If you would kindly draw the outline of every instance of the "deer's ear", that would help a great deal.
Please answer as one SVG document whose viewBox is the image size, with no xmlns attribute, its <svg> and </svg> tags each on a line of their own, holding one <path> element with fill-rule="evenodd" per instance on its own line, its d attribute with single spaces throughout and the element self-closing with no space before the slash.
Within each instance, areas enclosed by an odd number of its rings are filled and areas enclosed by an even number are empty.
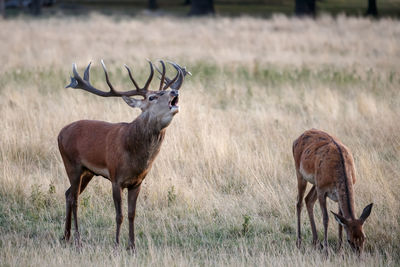
<svg viewBox="0 0 400 267">
<path fill-rule="evenodd" d="M 371 212 L 373 204 L 372 202 L 371 204 L 367 205 L 364 209 L 359 219 L 363 222 L 365 222 L 365 221 L 369 216 Z"/>
<path fill-rule="evenodd" d="M 142 100 L 131 98 L 130 98 L 126 96 L 122 96 L 122 97 L 126 103 L 130 106 L 134 108 L 141 108 Z"/>
<path fill-rule="evenodd" d="M 330 212 L 333 214 L 335 219 L 340 225 L 345 226 L 347 225 L 347 220 L 342 216 L 333 212 L 333 211 Z"/>
</svg>

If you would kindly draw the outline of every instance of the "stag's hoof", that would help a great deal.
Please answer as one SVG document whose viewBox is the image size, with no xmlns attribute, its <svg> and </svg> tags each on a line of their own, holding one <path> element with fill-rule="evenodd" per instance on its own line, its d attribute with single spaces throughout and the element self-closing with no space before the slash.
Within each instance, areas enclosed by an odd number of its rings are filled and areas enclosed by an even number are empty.
<svg viewBox="0 0 400 267">
<path fill-rule="evenodd" d="M 66 242 L 68 242 L 70 238 L 70 233 L 69 232 L 65 232 L 64 234 L 65 235 L 61 237 L 60 240 Z"/>
<path fill-rule="evenodd" d="M 312 244 L 315 250 L 316 249 L 322 251 L 324 248 L 323 244 L 317 240 L 313 240 Z"/>
<path fill-rule="evenodd" d="M 69 241 L 65 235 L 63 237 L 62 235 L 59 239 L 60 244 L 64 246 L 66 246 L 69 242 Z"/>
<path fill-rule="evenodd" d="M 136 254 L 136 250 L 135 245 L 130 245 L 125 249 L 132 254 Z"/>
<path fill-rule="evenodd" d="M 329 251 L 328 247 L 325 247 L 323 250 L 323 255 L 324 259 L 328 259 L 329 255 Z"/>
<path fill-rule="evenodd" d="M 297 239 L 296 244 L 297 248 L 300 249 L 301 247 L 301 239 Z"/>
<path fill-rule="evenodd" d="M 74 241 L 75 245 L 79 250 L 82 246 L 80 239 L 80 234 L 79 232 L 75 232 L 74 237 Z"/>
</svg>

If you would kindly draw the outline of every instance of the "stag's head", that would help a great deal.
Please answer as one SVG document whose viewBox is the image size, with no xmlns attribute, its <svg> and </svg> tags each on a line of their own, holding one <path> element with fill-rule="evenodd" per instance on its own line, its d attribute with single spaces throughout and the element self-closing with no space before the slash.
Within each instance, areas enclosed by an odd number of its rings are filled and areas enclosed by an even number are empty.
<svg viewBox="0 0 400 267">
<path fill-rule="evenodd" d="M 362 253 L 366 237 L 363 228 L 364 223 L 370 214 L 372 209 L 373 203 L 372 203 L 365 207 L 360 218 L 356 219 L 347 219 L 342 216 L 331 211 L 333 214 L 337 222 L 342 225 L 346 232 L 348 242 L 352 249 L 358 253 Z"/>
<path fill-rule="evenodd" d="M 134 79 L 131 71 L 129 67 L 125 65 L 129 76 L 135 88 L 134 90 L 122 92 L 116 91 L 109 80 L 107 70 L 103 61 L 101 61 L 105 73 L 106 81 L 110 89 L 109 93 L 97 89 L 92 86 L 89 81 L 89 73 L 91 64 L 88 65 L 85 71 L 83 80 L 79 75 L 76 69 L 76 64 L 73 65 L 73 77 L 71 77 L 71 83 L 67 87 L 83 89 L 84 90 L 103 97 L 122 97 L 129 106 L 136 108 L 140 108 L 142 112 L 147 114 L 152 121 L 156 121 L 163 128 L 168 126 L 175 114 L 179 113 L 179 108 L 178 104 L 179 100 L 179 90 L 186 74 L 190 74 L 185 67 L 181 67 L 177 64 L 172 62 L 167 62 L 174 67 L 177 72 L 176 76 L 172 79 L 166 78 L 166 69 L 164 61 L 160 61 L 161 69 L 156 68 L 160 75 L 160 84 L 158 90 L 149 90 L 149 87 L 154 75 L 154 69 L 153 65 L 149 60 L 150 70 L 150 74 L 143 88 L 140 88 Z"/>
</svg>

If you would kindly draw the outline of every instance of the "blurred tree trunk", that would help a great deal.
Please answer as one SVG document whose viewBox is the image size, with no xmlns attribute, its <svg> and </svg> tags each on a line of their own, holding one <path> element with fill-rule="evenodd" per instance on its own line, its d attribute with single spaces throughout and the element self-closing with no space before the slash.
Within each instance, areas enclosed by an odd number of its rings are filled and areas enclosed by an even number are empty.
<svg viewBox="0 0 400 267">
<path fill-rule="evenodd" d="M 295 14 L 298 16 L 311 16 L 315 17 L 316 13 L 316 0 L 295 0 Z"/>
<path fill-rule="evenodd" d="M 189 15 L 192 16 L 197 16 L 206 15 L 215 14 L 214 3 L 214 1 L 212 0 L 191 0 L 191 8 L 189 12 Z"/>
<path fill-rule="evenodd" d="M 5 0 L 0 0 L 0 17 L 6 18 L 5 17 Z"/>
<path fill-rule="evenodd" d="M 42 1 L 40 0 L 32 0 L 30 7 L 31 13 L 36 16 L 40 15 L 41 13 Z"/>
<path fill-rule="evenodd" d="M 148 9 L 150 10 L 154 10 L 158 9 L 158 5 L 157 0 L 149 0 L 148 3 Z"/>
<path fill-rule="evenodd" d="M 368 15 L 376 17 L 378 16 L 378 12 L 377 7 L 376 0 L 368 0 L 368 8 L 366 12 L 366 15 Z"/>
</svg>

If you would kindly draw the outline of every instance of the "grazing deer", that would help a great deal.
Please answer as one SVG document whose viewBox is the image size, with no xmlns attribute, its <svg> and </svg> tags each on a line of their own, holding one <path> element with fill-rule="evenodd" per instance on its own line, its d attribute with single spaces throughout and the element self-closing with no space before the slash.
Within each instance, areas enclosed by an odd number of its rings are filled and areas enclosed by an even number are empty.
<svg viewBox="0 0 400 267">
<path fill-rule="evenodd" d="M 177 71 L 177 75 L 171 80 L 165 76 L 166 69 L 164 62 L 160 61 L 163 70 L 156 69 L 161 73 L 159 91 L 152 91 L 148 89 L 154 74 L 153 64 L 149 61 L 150 74 L 143 88 L 139 87 L 133 78 L 130 69 L 125 65 L 130 78 L 136 89 L 123 92 L 116 91 L 110 82 L 106 68 L 102 60 L 106 81 L 110 89 L 109 93 L 95 88 L 89 82 L 90 63 L 85 70 L 83 80 L 79 75 L 73 63 L 73 76 L 68 87 L 81 89 L 102 97 L 122 97 L 129 106 L 142 109 L 142 113 L 130 123 L 110 123 L 101 121 L 87 120 L 76 121 L 64 127 L 60 132 L 58 138 L 58 145 L 71 186 L 66 192 L 66 217 L 64 239 L 68 241 L 70 237 L 71 221 L 71 212 L 74 216 L 75 238 L 79 245 L 79 236 L 77 215 L 78 197 L 84 190 L 94 175 L 102 176 L 112 182 L 112 193 L 116 211 L 116 234 L 115 239 L 117 246 L 119 243 L 120 226 L 123 220 L 121 198 L 121 193 L 124 188 L 128 188 L 129 249 L 135 250 L 134 229 L 134 223 L 136 203 L 142 182 L 151 168 L 153 162 L 159 151 L 164 138 L 166 128 L 170 123 L 179 110 L 178 102 L 179 90 L 183 82 L 185 74 L 191 74 L 175 63 L 169 62 Z M 130 98 L 130 96 L 139 96 L 143 99 Z"/>
<path fill-rule="evenodd" d="M 363 225 L 365 221 L 370 215 L 373 203 L 365 207 L 361 215 L 358 219 L 355 217 L 354 204 L 354 195 L 353 186 L 356 178 L 353 158 L 349 149 L 338 140 L 327 133 L 316 129 L 312 129 L 305 132 L 293 142 L 293 154 L 295 165 L 298 184 L 297 213 L 297 246 L 300 247 L 301 241 L 301 226 L 300 222 L 303 198 L 308 182 L 313 185 L 305 200 L 311 226 L 313 238 L 313 244 L 317 245 L 317 235 L 313 212 L 313 207 L 318 198 L 322 212 L 324 229 L 324 248 L 327 253 L 327 246 L 328 214 L 326 204 L 326 196 L 338 203 L 339 209 L 338 214 L 331 211 L 339 224 L 339 247 L 341 246 L 342 240 L 342 228 L 343 226 L 347 234 L 347 239 L 351 247 L 358 252 L 362 252 L 365 239 L 365 235 L 363 231 Z"/>
</svg>

